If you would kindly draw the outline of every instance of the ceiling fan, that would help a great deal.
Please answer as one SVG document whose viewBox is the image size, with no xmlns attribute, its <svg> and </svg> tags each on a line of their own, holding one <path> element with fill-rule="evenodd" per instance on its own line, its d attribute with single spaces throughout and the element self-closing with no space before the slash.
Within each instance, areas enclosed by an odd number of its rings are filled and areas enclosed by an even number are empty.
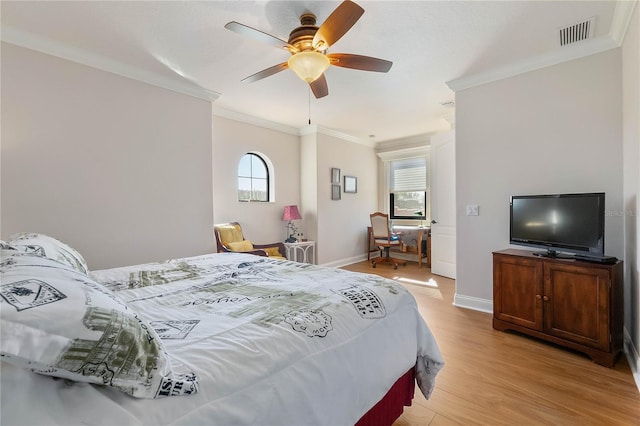
<svg viewBox="0 0 640 426">
<path fill-rule="evenodd" d="M 363 8 L 349 0 L 345 0 L 334 10 L 320 27 L 316 26 L 316 16 L 311 13 L 304 13 L 300 18 L 300 26 L 292 30 L 287 41 L 232 20 L 224 27 L 241 35 L 290 51 L 291 55 L 288 61 L 268 68 L 243 79 L 244 82 L 254 82 L 272 75 L 289 68 L 293 70 L 300 78 L 309 84 L 316 98 L 321 98 L 328 95 L 328 88 L 324 72 L 330 65 L 360 70 L 380 72 L 387 72 L 392 67 L 392 62 L 372 57 L 345 53 L 327 53 L 328 49 L 344 35 L 358 20 L 364 12 Z"/>
</svg>

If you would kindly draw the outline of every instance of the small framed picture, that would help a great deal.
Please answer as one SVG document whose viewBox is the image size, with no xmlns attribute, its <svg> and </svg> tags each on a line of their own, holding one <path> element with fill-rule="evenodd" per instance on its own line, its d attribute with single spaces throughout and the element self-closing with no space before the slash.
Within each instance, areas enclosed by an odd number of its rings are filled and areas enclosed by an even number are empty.
<svg viewBox="0 0 640 426">
<path fill-rule="evenodd" d="M 340 184 L 340 169 L 338 168 L 332 168 L 331 171 L 331 183 L 334 184 Z"/>
<path fill-rule="evenodd" d="M 357 193 L 357 178 L 354 176 L 346 176 L 345 174 L 344 179 L 344 192 L 347 193 Z"/>
<path fill-rule="evenodd" d="M 332 200 L 340 200 L 341 198 L 341 189 L 339 184 L 332 184 L 331 197 Z"/>
</svg>

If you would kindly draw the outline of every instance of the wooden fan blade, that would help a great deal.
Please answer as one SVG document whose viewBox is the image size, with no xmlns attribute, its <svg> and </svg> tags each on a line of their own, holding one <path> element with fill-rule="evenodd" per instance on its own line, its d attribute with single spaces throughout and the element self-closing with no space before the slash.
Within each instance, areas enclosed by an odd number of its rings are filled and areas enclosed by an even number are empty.
<svg viewBox="0 0 640 426">
<path fill-rule="evenodd" d="M 393 63 L 389 61 L 372 57 L 359 55 L 339 53 L 327 55 L 332 65 L 342 67 L 368 71 L 381 72 L 388 72 L 390 69 Z"/>
<path fill-rule="evenodd" d="M 251 83 L 262 79 L 282 71 L 288 69 L 288 64 L 289 63 L 286 62 L 270 67 L 252 75 L 241 80 L 243 82 Z"/>
<path fill-rule="evenodd" d="M 325 50 L 339 40 L 358 20 L 364 12 L 364 9 L 352 1 L 346 0 L 334 10 L 319 28 L 316 33 L 313 40 L 312 45 L 314 49 Z"/>
<path fill-rule="evenodd" d="M 235 21 L 231 21 L 225 25 L 225 28 L 241 35 L 270 45 L 278 48 L 282 48 L 294 52 L 299 50 L 287 42 L 264 32 Z"/>
<path fill-rule="evenodd" d="M 319 78 L 309 84 L 314 95 L 318 99 L 324 97 L 328 95 L 328 88 L 326 79 L 323 73 Z"/>
</svg>

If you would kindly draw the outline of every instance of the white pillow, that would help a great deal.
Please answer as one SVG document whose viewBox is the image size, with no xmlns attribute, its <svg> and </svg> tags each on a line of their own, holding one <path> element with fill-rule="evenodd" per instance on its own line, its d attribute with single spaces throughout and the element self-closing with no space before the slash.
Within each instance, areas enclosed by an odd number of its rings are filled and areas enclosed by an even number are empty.
<svg viewBox="0 0 640 426">
<path fill-rule="evenodd" d="M 147 398 L 192 394 L 197 392 L 197 379 L 191 371 L 179 376 L 173 371 L 161 340 L 151 326 L 114 294 L 87 276 L 50 259 L 13 250 L 0 250 L 0 314 L 1 320 L 0 349 L 2 360 L 31 370 L 37 373 L 83 382 L 112 386 L 134 397 Z"/>
<path fill-rule="evenodd" d="M 73 268 L 86 275 L 90 272 L 86 262 L 80 253 L 68 245 L 52 237 L 43 234 L 33 233 L 20 233 L 10 237 L 8 243 L 17 249 L 22 251 L 36 254 L 65 264 Z"/>
<path fill-rule="evenodd" d="M 17 250 L 17 248 L 6 242 L 2 240 L 0 240 L 0 250 Z"/>
</svg>

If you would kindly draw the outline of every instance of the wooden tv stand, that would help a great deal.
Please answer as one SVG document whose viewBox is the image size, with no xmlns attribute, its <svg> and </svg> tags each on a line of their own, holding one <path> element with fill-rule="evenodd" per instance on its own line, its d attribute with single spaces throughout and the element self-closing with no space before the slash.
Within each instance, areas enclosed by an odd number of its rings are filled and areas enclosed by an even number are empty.
<svg viewBox="0 0 640 426">
<path fill-rule="evenodd" d="M 494 307 L 493 328 L 500 331 L 513 330 L 585 353 L 596 363 L 612 368 L 623 346 L 623 264 L 621 260 L 613 264 L 602 264 L 573 260 L 538 257 L 525 250 L 509 249 L 493 252 L 493 277 Z"/>
</svg>

